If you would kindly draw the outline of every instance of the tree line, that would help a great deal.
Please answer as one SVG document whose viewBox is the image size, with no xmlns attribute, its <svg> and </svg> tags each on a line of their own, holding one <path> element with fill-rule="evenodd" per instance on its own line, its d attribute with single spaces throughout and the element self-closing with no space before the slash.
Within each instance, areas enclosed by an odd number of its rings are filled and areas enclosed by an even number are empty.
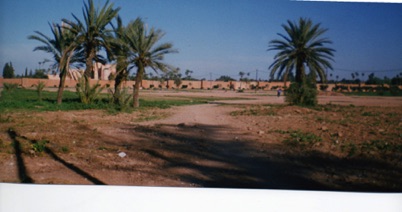
<svg viewBox="0 0 402 212">
<path fill-rule="evenodd" d="M 174 67 L 169 65 L 164 62 L 164 55 L 178 52 L 171 43 L 159 43 L 165 34 L 162 30 L 153 28 L 148 28 L 141 18 L 137 18 L 124 25 L 119 13 L 120 9 L 108 1 L 101 7 L 96 7 L 93 0 L 88 0 L 84 5 L 81 18 L 74 14 L 72 19 L 62 18 L 62 24 L 54 23 L 49 24 L 51 31 L 51 37 L 36 30 L 34 35 L 29 36 L 28 39 L 39 41 L 42 45 L 35 47 L 33 51 L 43 51 L 49 53 L 53 56 L 53 67 L 58 71 L 60 79 L 57 98 L 57 103 L 61 105 L 66 76 L 71 66 L 80 67 L 86 67 L 83 75 L 77 86 L 81 100 L 94 99 L 90 96 L 99 93 L 97 90 L 102 89 L 97 85 L 91 87 L 89 80 L 93 74 L 93 66 L 94 62 L 100 62 L 104 64 L 112 61 L 116 63 L 115 88 L 111 91 L 113 95 L 113 102 L 116 104 L 121 104 L 125 94 L 122 90 L 122 82 L 128 79 L 130 70 L 135 69 L 136 71 L 135 83 L 133 95 L 133 107 L 139 107 L 139 89 L 140 83 L 145 73 L 145 69 L 151 69 L 156 72 L 160 71 L 165 72 L 175 69 Z M 101 55 L 101 51 L 106 52 L 106 56 Z"/>
</svg>

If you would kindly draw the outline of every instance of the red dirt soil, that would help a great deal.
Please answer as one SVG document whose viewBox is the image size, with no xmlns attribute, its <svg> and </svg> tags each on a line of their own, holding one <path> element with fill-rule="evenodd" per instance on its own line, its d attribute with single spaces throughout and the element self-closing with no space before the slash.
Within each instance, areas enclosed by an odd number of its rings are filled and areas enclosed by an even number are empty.
<svg viewBox="0 0 402 212">
<path fill-rule="evenodd" d="M 60 112 L 16 112 L 4 115 L 0 127 L 0 182 L 16 182 L 46 184 L 97 184 L 151 186 L 210 187 L 287 189 L 361 191 L 402 191 L 402 152 L 391 148 L 402 147 L 402 98 L 374 97 L 319 96 L 319 102 L 324 105 L 321 110 L 284 105 L 283 97 L 278 98 L 271 93 L 200 92 L 157 92 L 143 91 L 140 96 L 149 98 L 224 97 L 240 97 L 249 99 L 237 100 L 223 100 L 208 104 L 187 106 L 164 109 L 141 110 L 128 114 L 124 113 L 113 115 L 97 110 Z M 312 133 L 322 141 L 303 146 L 294 146 L 284 143 L 297 131 L 305 133 Z M 47 140 L 42 153 L 36 149 L 42 140 Z M 385 142 L 381 148 L 372 141 Z"/>
</svg>

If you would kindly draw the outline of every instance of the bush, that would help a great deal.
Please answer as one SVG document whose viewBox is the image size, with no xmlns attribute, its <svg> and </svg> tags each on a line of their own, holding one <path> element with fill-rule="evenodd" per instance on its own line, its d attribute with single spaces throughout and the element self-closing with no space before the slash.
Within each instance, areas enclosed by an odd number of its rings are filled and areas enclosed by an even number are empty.
<svg viewBox="0 0 402 212">
<path fill-rule="evenodd" d="M 11 92 L 18 88 L 18 84 L 12 83 L 5 83 L 3 84 L 4 90 L 4 91 L 9 92 Z"/>
<path fill-rule="evenodd" d="M 46 140 L 41 140 L 39 141 L 38 141 L 32 144 L 31 147 L 32 145 L 32 150 L 37 153 L 41 153 L 45 151 L 46 147 L 46 144 L 49 142 Z"/>
<path fill-rule="evenodd" d="M 38 95 L 38 101 L 42 101 L 42 95 L 43 89 L 44 89 L 46 85 L 45 82 L 40 81 L 37 85 L 34 86 L 36 86 L 36 90 Z"/>
<path fill-rule="evenodd" d="M 328 85 L 320 85 L 320 90 L 322 91 L 326 91 L 328 89 Z"/>
<path fill-rule="evenodd" d="M 389 90 L 390 90 L 391 95 L 396 96 L 398 96 L 402 94 L 402 93 L 398 86 L 394 85 L 392 85 Z"/>
<path fill-rule="evenodd" d="M 377 94 L 381 96 L 383 96 L 385 93 L 385 88 L 382 86 L 377 86 L 376 91 Z"/>
<path fill-rule="evenodd" d="M 290 104 L 292 105 L 311 106 L 316 106 L 318 102 L 317 99 L 317 95 L 318 93 L 314 84 L 310 82 L 306 82 L 305 84 L 301 84 L 295 82 L 290 85 L 289 89 L 286 90 L 286 94 L 285 101 Z"/>
<path fill-rule="evenodd" d="M 76 86 L 76 91 L 79 96 L 82 103 L 86 104 L 90 104 L 97 100 L 99 96 L 103 89 L 99 83 L 95 84 L 94 86 L 90 86 L 89 81 L 86 76 L 80 78 Z"/>
</svg>

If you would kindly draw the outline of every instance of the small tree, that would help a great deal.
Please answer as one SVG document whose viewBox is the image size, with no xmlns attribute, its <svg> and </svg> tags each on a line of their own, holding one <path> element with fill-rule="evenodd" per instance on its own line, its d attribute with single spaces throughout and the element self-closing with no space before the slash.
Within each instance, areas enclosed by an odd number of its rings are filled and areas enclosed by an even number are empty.
<svg viewBox="0 0 402 212">
<path fill-rule="evenodd" d="M 90 104 L 96 101 L 103 90 L 103 87 L 98 83 L 94 84 L 96 85 L 91 86 L 88 79 L 86 75 L 80 77 L 76 86 L 76 91 L 82 103 L 86 104 Z"/>
<path fill-rule="evenodd" d="M 241 90 L 241 89 L 243 78 L 245 74 L 245 73 L 241 71 L 239 72 L 240 80 L 240 85 L 239 90 Z"/>
<path fill-rule="evenodd" d="M 215 80 L 218 81 L 222 81 L 227 82 L 232 81 L 236 81 L 236 80 L 229 76 L 223 75 L 221 76 Z"/>
<path fill-rule="evenodd" d="M 44 82 L 40 81 L 37 85 L 34 86 L 36 86 L 36 90 L 38 95 L 38 99 L 41 103 L 42 99 L 42 95 L 43 89 L 44 89 L 46 84 Z"/>
<path fill-rule="evenodd" d="M 15 77 L 14 70 L 14 69 L 11 62 L 10 63 L 6 63 L 3 69 L 3 78 L 13 78 Z"/>
</svg>

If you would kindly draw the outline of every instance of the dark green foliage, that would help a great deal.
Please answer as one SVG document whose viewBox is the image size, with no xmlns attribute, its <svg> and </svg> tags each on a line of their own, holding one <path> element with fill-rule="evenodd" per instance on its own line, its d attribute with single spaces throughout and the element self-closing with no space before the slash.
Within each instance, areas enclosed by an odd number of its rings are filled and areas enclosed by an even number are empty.
<svg viewBox="0 0 402 212">
<path fill-rule="evenodd" d="M 326 91 L 328 89 L 328 85 L 320 85 L 320 90 L 322 91 Z"/>
<path fill-rule="evenodd" d="M 15 77 L 14 70 L 14 69 L 11 62 L 10 63 L 6 63 L 3 69 L 3 78 L 13 78 Z"/>
<path fill-rule="evenodd" d="M 402 92 L 401 88 L 400 90 L 398 86 L 394 85 L 393 85 L 391 86 L 390 86 L 389 90 L 391 95 L 394 96 L 402 96 Z"/>
<path fill-rule="evenodd" d="M 36 69 L 34 75 L 30 77 L 32 78 L 47 79 L 48 77 L 45 70 L 43 69 Z"/>
<path fill-rule="evenodd" d="M 318 92 L 317 91 L 314 84 L 307 82 L 305 84 L 294 82 L 294 84 L 293 82 L 287 90 L 286 88 L 286 94 L 285 101 L 290 104 L 292 105 L 311 106 L 315 106 L 318 104 L 317 97 Z"/>
</svg>

